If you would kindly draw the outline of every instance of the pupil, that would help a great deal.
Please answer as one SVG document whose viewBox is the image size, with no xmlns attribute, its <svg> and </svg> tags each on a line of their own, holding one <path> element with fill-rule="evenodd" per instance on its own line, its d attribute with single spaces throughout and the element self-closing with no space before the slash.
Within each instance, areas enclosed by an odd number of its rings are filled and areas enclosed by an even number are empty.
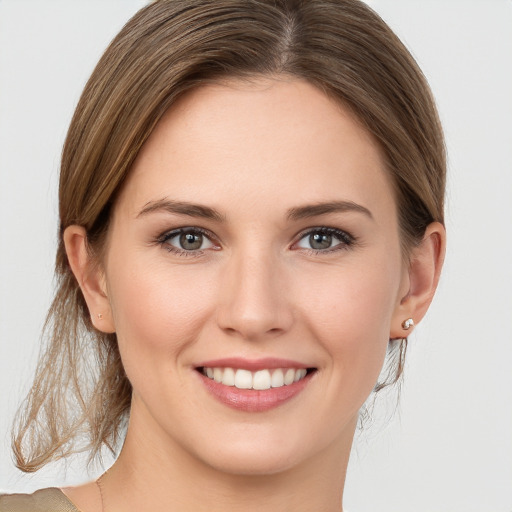
<svg viewBox="0 0 512 512">
<path fill-rule="evenodd" d="M 188 250 L 196 250 L 200 248 L 202 244 L 202 234 L 184 233 L 180 235 L 180 244 L 183 249 Z"/>
<path fill-rule="evenodd" d="M 332 235 L 328 234 L 317 233 L 315 234 L 311 234 L 309 238 L 311 247 L 314 249 L 326 249 L 330 247 L 332 242 Z"/>
</svg>

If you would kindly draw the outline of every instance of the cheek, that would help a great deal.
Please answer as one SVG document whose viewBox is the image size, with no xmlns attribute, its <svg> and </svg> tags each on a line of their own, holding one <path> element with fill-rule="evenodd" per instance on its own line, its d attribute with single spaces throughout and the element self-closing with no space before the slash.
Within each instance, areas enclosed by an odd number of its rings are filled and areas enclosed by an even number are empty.
<svg viewBox="0 0 512 512">
<path fill-rule="evenodd" d="M 308 319 L 308 328 L 322 345 L 331 359 L 333 370 L 345 383 L 350 382 L 350 388 L 354 390 L 361 389 L 363 393 L 370 392 L 377 379 L 385 357 L 389 340 L 391 321 L 397 299 L 400 271 L 400 267 L 393 260 L 387 263 L 382 260 L 371 265 L 349 265 L 327 275 L 322 280 L 317 277 L 313 283 L 317 292 L 313 301 L 311 295 L 303 294 L 303 316 Z"/>
<path fill-rule="evenodd" d="M 114 320 L 121 353 L 127 367 L 130 363 L 129 359 L 139 359 L 138 366 L 144 365 L 143 360 L 172 360 L 178 357 L 183 348 L 195 340 L 201 328 L 204 318 L 208 316 L 211 306 L 208 288 L 201 284 L 204 280 L 195 269 L 193 273 L 181 268 L 177 271 L 166 264 L 147 265 L 134 261 L 126 261 L 110 274 L 109 289 Z"/>
</svg>

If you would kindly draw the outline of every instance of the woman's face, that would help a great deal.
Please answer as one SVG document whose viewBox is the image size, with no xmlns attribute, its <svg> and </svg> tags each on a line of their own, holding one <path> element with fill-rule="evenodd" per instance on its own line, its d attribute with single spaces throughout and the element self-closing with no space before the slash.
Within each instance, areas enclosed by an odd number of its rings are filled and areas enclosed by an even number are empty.
<svg viewBox="0 0 512 512">
<path fill-rule="evenodd" d="M 380 152 L 371 137 L 348 112 L 306 81 L 258 79 L 251 84 L 236 82 L 202 87 L 187 95 L 166 114 L 141 151 L 115 206 L 104 267 L 107 293 L 124 366 L 134 390 L 129 435 L 161 452 L 178 453 L 214 468 L 236 473 L 272 473 L 313 461 L 323 453 L 338 453 L 350 444 L 359 409 L 376 382 L 394 325 L 402 321 L 397 308 L 408 290 L 408 277 L 401 258 L 396 206 Z"/>
</svg>

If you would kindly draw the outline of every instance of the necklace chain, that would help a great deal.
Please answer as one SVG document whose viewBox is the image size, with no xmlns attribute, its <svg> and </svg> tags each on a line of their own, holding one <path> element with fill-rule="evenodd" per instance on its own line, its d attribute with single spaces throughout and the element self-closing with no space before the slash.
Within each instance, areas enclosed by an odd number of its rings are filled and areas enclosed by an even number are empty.
<svg viewBox="0 0 512 512">
<path fill-rule="evenodd" d="M 99 490 L 101 501 L 101 511 L 104 512 L 105 512 L 104 503 L 103 490 L 102 486 L 101 481 L 104 475 L 103 473 L 96 481 L 97 486 Z"/>
</svg>

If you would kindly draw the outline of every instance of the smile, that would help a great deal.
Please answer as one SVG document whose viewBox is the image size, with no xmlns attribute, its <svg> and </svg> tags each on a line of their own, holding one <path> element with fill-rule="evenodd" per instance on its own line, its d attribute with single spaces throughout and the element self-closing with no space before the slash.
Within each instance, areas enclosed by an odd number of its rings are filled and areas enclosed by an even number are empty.
<svg viewBox="0 0 512 512">
<path fill-rule="evenodd" d="M 268 411 L 282 405 L 300 394 L 309 384 L 317 372 L 317 368 L 311 367 L 307 368 L 301 363 L 280 359 L 269 358 L 253 361 L 237 358 L 230 358 L 220 360 L 205 362 L 195 367 L 196 373 L 200 378 L 208 393 L 221 403 L 239 411 L 252 413 Z"/>
<path fill-rule="evenodd" d="M 227 367 L 204 367 L 200 369 L 204 376 L 212 380 L 225 386 L 234 387 L 238 389 L 267 390 L 274 388 L 280 388 L 284 386 L 288 386 L 305 378 L 308 372 L 306 368 L 288 368 L 262 369 L 254 372 L 244 369 L 239 369 Z"/>
</svg>

